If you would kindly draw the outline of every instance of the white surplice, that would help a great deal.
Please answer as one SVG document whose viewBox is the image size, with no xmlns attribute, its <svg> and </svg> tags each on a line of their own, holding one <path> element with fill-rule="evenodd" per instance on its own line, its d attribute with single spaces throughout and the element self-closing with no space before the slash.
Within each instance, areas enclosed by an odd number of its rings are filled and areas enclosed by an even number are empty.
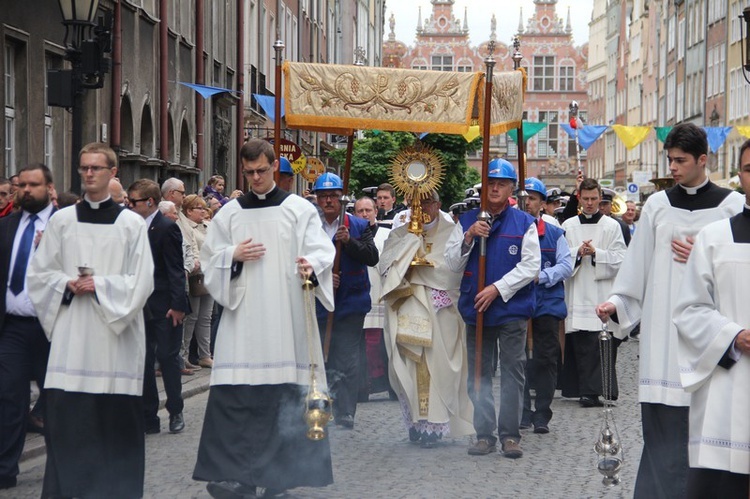
<svg viewBox="0 0 750 499">
<path fill-rule="evenodd" d="M 153 289 L 153 262 L 145 223 L 142 217 L 128 210 L 121 211 L 113 224 L 83 223 L 78 221 L 75 205 L 57 212 L 50 220 L 30 265 L 27 280 L 29 295 L 37 311 L 38 317 L 51 343 L 45 386 L 71 392 L 136 395 L 142 395 L 145 356 L 145 334 L 143 308 Z M 68 281 L 78 277 L 80 266 L 94 269 L 95 294 L 76 295 L 68 305 L 62 304 Z"/>
<path fill-rule="evenodd" d="M 674 323 L 678 332 L 678 357 L 681 380 L 685 389 L 692 394 L 689 415 L 689 458 L 691 467 L 716 469 L 745 474 L 750 474 L 750 357 L 744 354 L 728 369 L 718 365 L 740 331 L 750 325 L 750 308 L 746 300 L 750 294 L 750 244 L 734 243 L 729 219 L 711 223 L 698 234 L 687 264 L 674 311 Z"/>
<path fill-rule="evenodd" d="M 431 423 L 449 423 L 451 437 L 473 434 L 473 408 L 467 392 L 468 368 L 465 327 L 457 309 L 462 274 L 451 271 L 445 262 L 444 250 L 456 224 L 441 216 L 432 227 L 426 226 L 424 236 L 424 252 L 421 238 L 408 231 L 408 225 L 392 230 L 380 259 L 379 269 L 383 276 L 383 292 L 386 309 L 385 339 L 390 361 L 390 380 L 401 396 L 406 397 L 413 423 L 425 419 Z M 430 376 L 427 416 L 420 416 L 416 363 L 424 357 Z M 409 265 L 416 253 L 433 263 L 434 267 Z M 446 291 L 443 295 L 435 295 L 439 291 Z"/>
<path fill-rule="evenodd" d="M 372 306 L 371 310 L 367 313 L 364 323 L 364 329 L 383 329 L 384 325 L 384 305 L 381 299 L 381 279 L 377 267 L 367 267 L 370 284 L 370 294 Z M 373 239 L 379 254 L 382 254 L 383 248 L 391 230 L 384 227 L 378 227 Z"/>
<path fill-rule="evenodd" d="M 639 401 L 674 406 L 689 406 L 691 396 L 682 389 L 677 360 L 677 333 L 672 321 L 672 311 L 675 301 L 683 290 L 682 282 L 685 264 L 673 261 L 675 256 L 671 248 L 672 240 L 685 240 L 696 235 L 699 230 L 711 222 L 727 218 L 741 211 L 745 200 L 739 193 L 731 193 L 717 207 L 690 211 L 673 207 L 664 190 L 649 197 L 642 210 L 637 230 L 628 249 L 626 258 L 612 288 L 612 295 L 606 299 L 616 306 L 618 320 L 623 336 L 641 322 L 639 370 Z"/>
<path fill-rule="evenodd" d="M 318 212 L 310 202 L 296 195 L 288 195 L 280 205 L 243 209 L 237 200 L 230 201 L 219 211 L 210 225 L 201 252 L 201 264 L 205 277 L 205 285 L 214 299 L 225 307 L 218 330 L 210 385 L 309 384 L 311 355 L 315 364 L 318 381 L 325 387 L 324 363 L 313 302 L 311 316 L 307 317 L 301 282 L 295 261 L 297 257 L 304 257 L 312 266 L 319 283 L 314 294 L 328 310 L 333 310 L 332 267 L 336 249 L 324 231 Z M 266 253 L 260 260 L 244 262 L 238 277 L 231 278 L 234 252 L 237 244 L 250 239 L 265 246 Z"/>
<path fill-rule="evenodd" d="M 574 268 L 572 277 L 566 281 L 565 296 L 568 314 L 565 320 L 566 333 L 577 331 L 601 331 L 602 324 L 595 311 L 595 307 L 609 296 L 612 284 L 625 255 L 626 247 L 619 224 L 609 217 L 603 215 L 597 223 L 582 224 L 577 216 L 566 220 L 562 225 L 569 245 Z M 575 266 L 575 259 L 582 242 L 590 239 L 595 249 L 595 256 L 583 256 L 579 265 Z M 614 324 L 609 328 L 615 335 L 618 327 Z"/>
</svg>

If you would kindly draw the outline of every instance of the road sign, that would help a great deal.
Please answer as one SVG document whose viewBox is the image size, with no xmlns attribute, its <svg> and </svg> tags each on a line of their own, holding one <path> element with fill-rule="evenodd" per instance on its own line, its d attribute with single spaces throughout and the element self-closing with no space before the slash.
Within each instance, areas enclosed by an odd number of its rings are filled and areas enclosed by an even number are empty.
<svg viewBox="0 0 750 499">
<path fill-rule="evenodd" d="M 639 195 L 639 186 L 636 182 L 631 182 L 627 184 L 627 197 L 628 201 L 638 201 L 640 196 Z"/>
</svg>

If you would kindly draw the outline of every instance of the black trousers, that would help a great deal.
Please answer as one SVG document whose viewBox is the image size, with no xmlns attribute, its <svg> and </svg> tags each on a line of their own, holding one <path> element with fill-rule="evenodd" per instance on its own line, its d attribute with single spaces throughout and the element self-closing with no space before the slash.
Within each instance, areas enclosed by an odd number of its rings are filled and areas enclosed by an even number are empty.
<svg viewBox="0 0 750 499">
<path fill-rule="evenodd" d="M 688 478 L 689 407 L 668 406 L 663 404 L 641 403 L 643 434 L 644 444 L 635 485 L 634 499 L 647 499 L 684 498 L 687 492 L 686 485 Z M 723 497 L 711 494 L 703 497 Z"/>
<path fill-rule="evenodd" d="M 550 315 L 545 315 L 540 317 L 532 319 L 533 357 L 526 365 L 526 379 L 524 387 L 524 407 L 522 421 L 532 423 L 536 425 L 547 425 L 551 419 L 553 414 L 551 407 L 557 382 L 558 362 L 560 355 L 560 347 L 558 335 L 560 320 Z M 533 412 L 531 408 L 530 389 L 532 385 L 536 391 Z"/>
<path fill-rule="evenodd" d="M 41 390 L 44 385 L 50 346 L 39 321 L 35 318 L 17 316 L 6 314 L 3 328 L 0 332 L 0 481 L 18 476 L 18 462 L 23 449 L 27 427 L 30 399 L 30 380 L 36 379 Z"/>
<path fill-rule="evenodd" d="M 333 407 L 334 417 L 339 417 L 347 415 L 354 416 L 356 412 L 360 374 L 360 351 L 364 336 L 363 329 L 365 314 L 355 314 L 342 317 L 334 316 L 332 334 L 328 359 L 326 363 L 326 374 L 331 396 L 334 400 Z M 318 325 L 323 342 L 326 329 L 326 319 L 319 320 Z"/>
<path fill-rule="evenodd" d="M 575 397 L 604 395 L 602 383 L 602 368 L 600 358 L 600 343 L 598 331 L 586 331 L 580 330 L 566 334 L 565 341 L 565 352 L 562 381 L 561 385 L 563 397 L 575 398 Z M 622 341 L 616 338 L 611 338 L 611 355 L 609 361 L 610 367 L 609 378 L 611 386 L 612 400 L 617 400 L 619 394 L 618 387 L 616 369 L 617 350 Z"/>
<path fill-rule="evenodd" d="M 182 325 L 173 328 L 171 319 L 161 318 L 146 321 L 146 356 L 144 372 L 143 406 L 144 412 L 144 420 L 146 427 L 159 426 L 159 419 L 157 415 L 159 403 L 159 397 L 154 368 L 156 359 L 159 363 L 167 398 L 166 408 L 171 416 L 182 412 L 184 404 L 181 393 L 182 384 L 179 360 L 179 354 L 182 341 Z"/>
</svg>

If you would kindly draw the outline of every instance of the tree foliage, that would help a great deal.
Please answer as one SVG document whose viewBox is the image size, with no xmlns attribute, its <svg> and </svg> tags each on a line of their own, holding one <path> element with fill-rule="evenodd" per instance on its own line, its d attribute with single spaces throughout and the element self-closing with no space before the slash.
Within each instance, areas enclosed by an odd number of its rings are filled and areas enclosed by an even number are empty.
<svg viewBox="0 0 750 499">
<path fill-rule="evenodd" d="M 402 149 L 414 144 L 418 139 L 414 134 L 402 132 L 384 132 L 376 131 L 365 131 L 364 138 L 355 141 L 352 156 L 352 163 L 349 184 L 349 193 L 358 197 L 362 195 L 362 188 L 378 185 L 385 182 L 390 182 L 391 163 Z M 464 189 L 480 181 L 479 174 L 466 164 L 466 154 L 481 148 L 481 137 L 468 144 L 462 136 L 443 134 L 427 134 L 422 141 L 436 150 L 442 158 L 445 174 L 440 190 L 444 210 L 453 203 L 464 200 Z M 338 149 L 329 154 L 343 169 L 345 163 L 346 149 Z"/>
</svg>

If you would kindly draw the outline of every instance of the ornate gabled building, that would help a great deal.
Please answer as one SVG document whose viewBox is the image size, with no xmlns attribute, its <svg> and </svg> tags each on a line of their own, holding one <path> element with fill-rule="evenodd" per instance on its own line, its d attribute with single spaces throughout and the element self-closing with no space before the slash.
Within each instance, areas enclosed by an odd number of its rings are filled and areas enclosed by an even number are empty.
<svg viewBox="0 0 750 499">
<path fill-rule="evenodd" d="M 524 58 L 521 63 L 529 75 L 524 107 L 526 120 L 545 122 L 548 126 L 527 143 L 526 154 L 527 176 L 542 177 L 551 186 L 571 187 L 575 183 L 576 163 L 575 144 L 559 125 L 569 121 L 568 112 L 570 101 L 578 100 L 582 119 L 586 121 L 588 43 L 577 47 L 574 43 L 569 13 L 565 22 L 556 14 L 557 0 L 534 0 L 535 10 L 524 26 L 522 10 L 517 31 Z M 423 20 L 420 10 L 414 46 L 410 47 L 395 38 L 395 21 L 392 15 L 389 23 L 390 31 L 383 48 L 383 65 L 389 67 L 450 71 L 485 71 L 483 59 L 487 56 L 490 41 L 495 42 L 496 71 L 511 71 L 513 67 L 511 40 L 499 40 L 496 31 L 496 13 L 492 12 L 491 30 L 487 39 L 473 47 L 469 39 L 468 19 L 470 15 L 485 16 L 491 14 L 485 9 L 474 14 L 465 9 L 461 20 L 453 12 L 454 0 L 431 0 L 432 12 Z M 517 146 L 504 135 L 492 137 L 491 156 L 505 156 L 514 161 L 518 159 Z M 481 155 L 468 158 L 475 167 L 481 164 Z M 497 14 L 502 14 L 502 5 L 497 3 Z M 584 152 L 582 162 L 586 161 Z"/>
</svg>

